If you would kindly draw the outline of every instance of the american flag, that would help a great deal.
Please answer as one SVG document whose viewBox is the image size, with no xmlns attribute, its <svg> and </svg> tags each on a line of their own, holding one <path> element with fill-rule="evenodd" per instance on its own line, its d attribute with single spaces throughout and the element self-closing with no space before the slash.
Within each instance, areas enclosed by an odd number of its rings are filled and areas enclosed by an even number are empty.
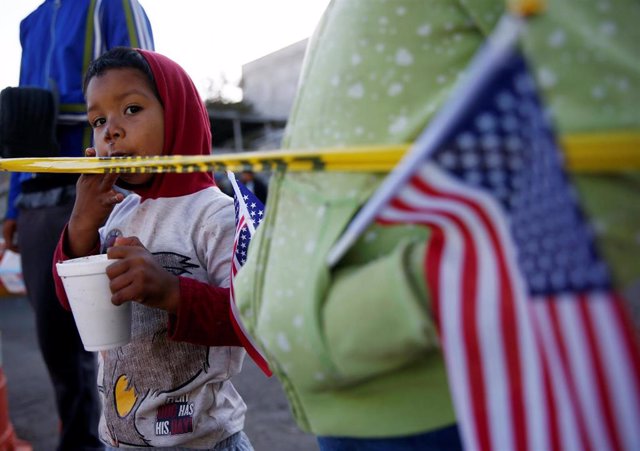
<svg viewBox="0 0 640 451">
<path fill-rule="evenodd" d="M 513 45 L 506 45 L 495 56 L 480 78 L 474 79 L 470 70 L 465 94 L 451 93 L 462 104 L 454 124 L 436 140 L 430 140 L 430 150 L 420 149 L 422 160 L 407 171 L 406 181 L 386 197 L 373 215 L 379 223 L 414 223 L 428 225 L 433 233 L 425 258 L 425 277 L 432 294 L 434 316 L 438 325 L 453 398 L 466 451 L 640 451 L 640 353 L 638 337 L 612 284 L 610 272 L 597 250 L 593 232 L 581 212 L 575 191 L 563 168 L 562 158 L 551 126 L 525 62 Z"/>
<path fill-rule="evenodd" d="M 228 171 L 227 175 L 233 188 L 234 196 L 235 221 L 236 225 L 231 268 L 230 296 L 232 323 L 247 352 L 267 376 L 271 376 L 272 373 L 265 357 L 243 325 L 237 307 L 235 299 L 234 282 L 235 276 L 246 261 L 250 240 L 264 217 L 265 208 L 261 201 L 235 177 L 234 172 Z"/>
</svg>

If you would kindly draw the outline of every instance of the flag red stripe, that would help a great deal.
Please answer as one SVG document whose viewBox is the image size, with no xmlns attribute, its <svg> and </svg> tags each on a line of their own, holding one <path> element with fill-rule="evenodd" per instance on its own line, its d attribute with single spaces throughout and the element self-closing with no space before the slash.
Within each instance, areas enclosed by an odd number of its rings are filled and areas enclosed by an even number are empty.
<svg viewBox="0 0 640 451">
<path fill-rule="evenodd" d="M 441 311 L 440 282 L 439 284 L 439 271 L 444 245 L 444 234 L 441 228 L 435 224 L 431 224 L 432 235 L 431 235 L 425 255 L 425 280 L 427 280 L 428 288 L 431 294 L 433 315 L 435 319 L 437 330 L 442 337 L 441 323 L 440 319 Z"/>
<path fill-rule="evenodd" d="M 542 352 L 541 358 L 543 363 L 542 371 L 543 375 L 544 392 L 546 407 L 548 433 L 550 445 L 551 446 L 550 451 L 562 451 L 561 438 L 560 434 L 559 421 L 554 394 L 554 388 L 550 372 L 550 365 L 548 361 L 548 357 Z"/>
<path fill-rule="evenodd" d="M 579 438 L 581 441 L 581 449 L 585 451 L 590 451 L 594 448 L 590 440 L 587 430 L 585 417 L 578 403 L 578 394 L 575 379 L 571 373 L 569 363 L 568 351 L 564 339 L 558 317 L 556 305 L 557 299 L 550 297 L 535 302 L 545 302 L 546 311 L 542 314 L 547 316 L 547 323 L 551 325 L 552 332 L 554 336 L 553 342 L 556 344 L 558 353 L 560 357 L 561 370 L 564 374 L 565 380 L 567 384 L 571 406 L 576 415 L 576 421 L 578 426 Z"/>
<path fill-rule="evenodd" d="M 614 413 L 611 401 L 611 397 L 607 389 L 607 384 L 602 361 L 601 353 L 598 347 L 596 335 L 592 318 L 588 307 L 589 299 L 582 293 L 576 301 L 577 307 L 577 312 L 580 316 L 584 325 L 589 351 L 585 357 L 591 357 L 589 360 L 592 366 L 592 374 L 595 376 L 597 393 L 596 394 L 599 401 L 606 431 L 610 445 L 613 450 L 622 450 L 622 441 L 614 421 Z"/>
<path fill-rule="evenodd" d="M 269 378 L 272 374 L 267 361 L 258 349 L 256 349 L 254 345 L 246 334 L 235 315 L 233 309 L 230 309 L 230 316 L 233 327 L 243 346 L 246 351 L 256 364 Z M 233 284 L 230 285 L 230 302 L 235 302 L 235 294 Z M 233 272 L 234 265 L 232 265 L 232 270 Z"/>
<path fill-rule="evenodd" d="M 503 241 L 494 227 L 493 222 L 487 215 L 484 209 L 474 199 L 465 197 L 452 193 L 444 193 L 426 182 L 416 175 L 414 184 L 426 194 L 449 200 L 465 205 L 473 210 L 484 227 L 491 240 L 492 247 L 497 256 L 499 278 L 500 282 L 500 308 L 503 320 L 501 321 L 504 347 L 506 354 L 509 390 L 512 416 L 515 446 L 518 450 L 524 451 L 528 449 L 527 429 L 525 419 L 524 398 L 523 400 L 524 389 L 522 385 L 523 378 L 519 348 L 519 341 L 517 332 L 518 324 L 518 318 L 515 313 L 514 296 L 514 291 L 511 285 L 511 277 L 503 250 Z M 465 274 L 478 274 L 475 272 L 465 272 Z"/>
</svg>

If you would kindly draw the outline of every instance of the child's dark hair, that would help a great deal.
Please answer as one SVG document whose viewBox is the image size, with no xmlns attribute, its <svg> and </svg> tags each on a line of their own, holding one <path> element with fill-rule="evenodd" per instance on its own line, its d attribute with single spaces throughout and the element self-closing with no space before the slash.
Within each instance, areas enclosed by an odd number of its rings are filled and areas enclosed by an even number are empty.
<svg viewBox="0 0 640 451">
<path fill-rule="evenodd" d="M 91 62 L 85 74 L 83 82 L 83 92 L 86 96 L 87 85 L 93 77 L 99 77 L 109 70 L 127 68 L 136 69 L 145 74 L 149 81 L 154 93 L 162 105 L 163 103 L 158 92 L 153 74 L 148 63 L 142 55 L 137 51 L 128 47 L 115 47 Z"/>
</svg>

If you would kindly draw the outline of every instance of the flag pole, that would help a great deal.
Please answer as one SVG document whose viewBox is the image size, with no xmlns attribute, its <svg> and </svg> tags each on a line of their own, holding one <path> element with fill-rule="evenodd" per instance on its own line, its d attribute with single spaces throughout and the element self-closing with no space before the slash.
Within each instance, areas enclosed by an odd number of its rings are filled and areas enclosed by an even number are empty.
<svg viewBox="0 0 640 451">
<path fill-rule="evenodd" d="M 407 181 L 418 165 L 436 151 L 450 132 L 456 125 L 458 119 L 481 91 L 478 87 L 485 84 L 492 73 L 491 69 L 500 63 L 516 43 L 523 27 L 524 21 L 520 15 L 507 13 L 500 20 L 494 32 L 488 37 L 486 42 L 475 55 L 461 79 L 449 95 L 449 99 L 415 141 L 401 160 L 350 223 L 343 234 L 330 250 L 327 257 L 327 263 L 330 268 L 337 263 L 373 220 L 378 213 Z"/>
<path fill-rule="evenodd" d="M 227 170 L 226 173 L 227 177 L 229 180 L 235 195 L 238 199 L 242 197 L 242 194 L 238 186 L 235 175 L 233 171 Z M 239 202 L 239 206 L 242 210 L 243 215 L 246 217 L 250 217 L 250 215 L 245 204 L 243 202 Z M 247 221 L 247 226 L 249 229 L 251 234 L 255 233 L 255 226 L 251 221 Z"/>
</svg>

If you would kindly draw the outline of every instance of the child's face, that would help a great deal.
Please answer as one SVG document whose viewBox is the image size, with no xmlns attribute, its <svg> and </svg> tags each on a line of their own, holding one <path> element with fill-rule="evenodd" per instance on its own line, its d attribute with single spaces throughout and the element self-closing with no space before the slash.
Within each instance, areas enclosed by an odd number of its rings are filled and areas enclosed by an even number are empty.
<svg viewBox="0 0 640 451">
<path fill-rule="evenodd" d="M 94 144 L 98 156 L 151 156 L 162 155 L 164 140 L 164 122 L 163 107 L 155 95 L 148 79 L 141 71 L 130 68 L 109 69 L 100 76 L 94 77 L 89 81 L 86 92 L 88 119 L 93 129 Z M 149 182 L 154 174 L 121 174 L 120 179 L 128 184 L 141 185 Z"/>
</svg>

